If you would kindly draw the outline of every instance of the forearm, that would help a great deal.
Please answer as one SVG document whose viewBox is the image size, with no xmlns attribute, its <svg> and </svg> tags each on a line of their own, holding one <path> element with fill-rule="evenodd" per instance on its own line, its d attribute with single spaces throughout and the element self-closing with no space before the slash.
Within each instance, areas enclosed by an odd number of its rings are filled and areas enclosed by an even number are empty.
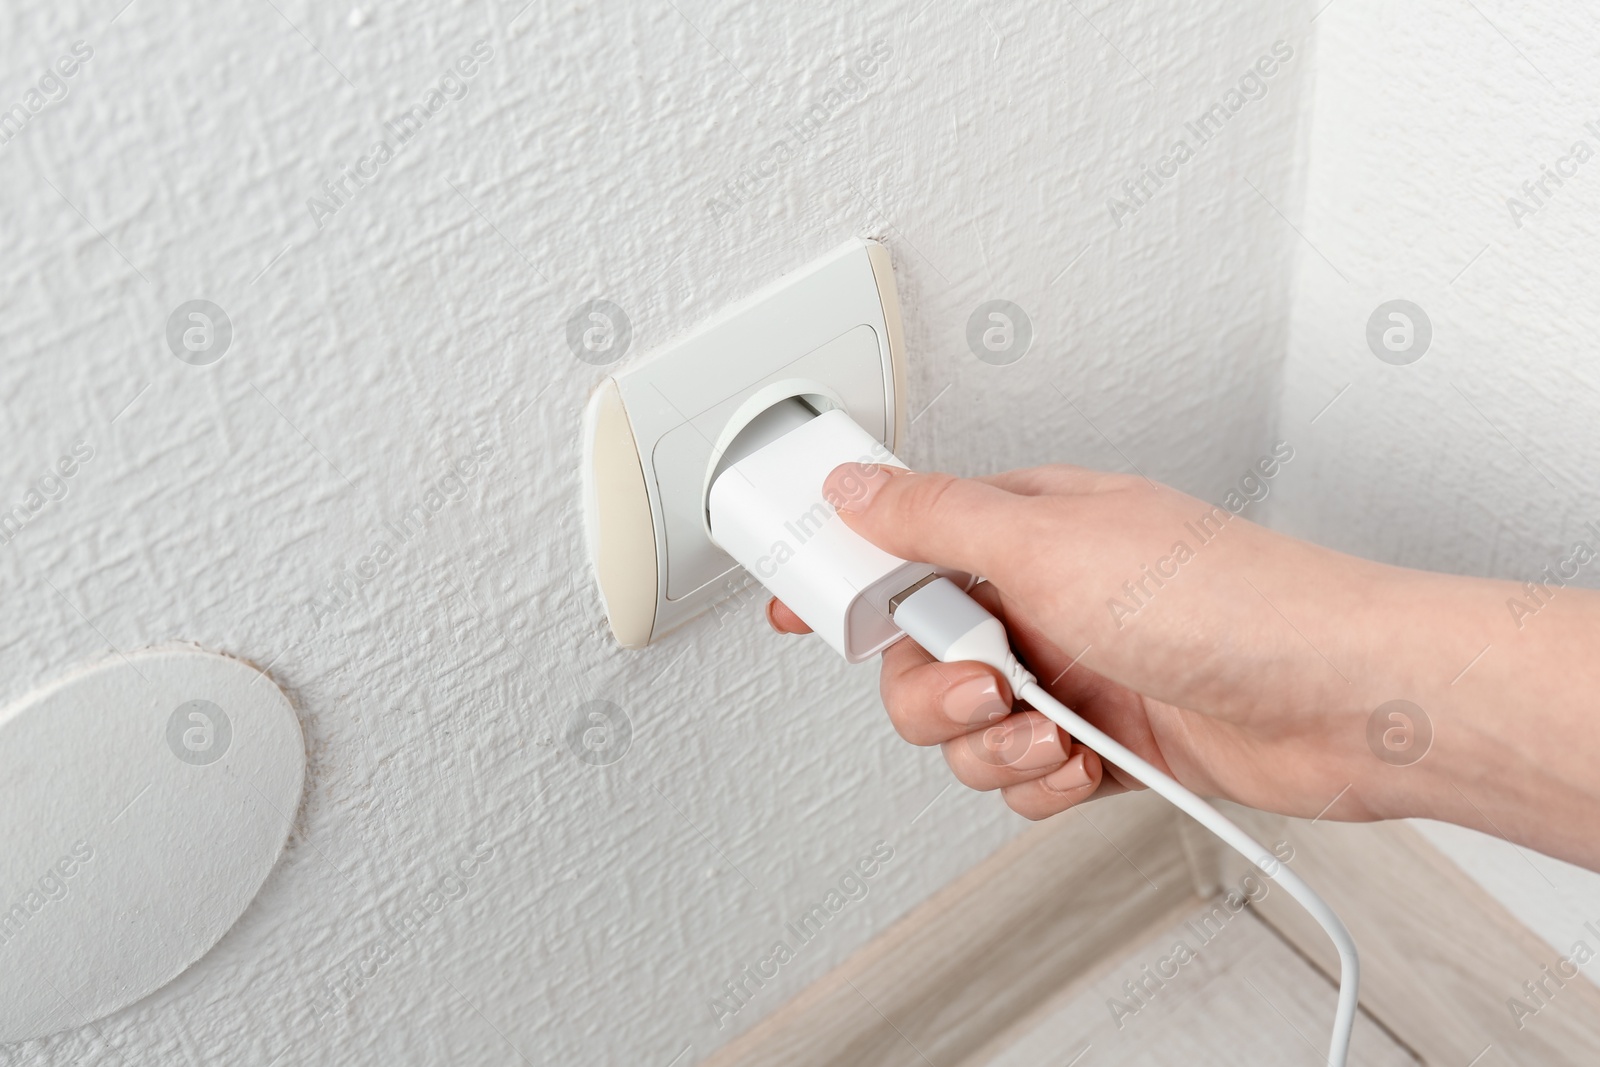
<svg viewBox="0 0 1600 1067">
<path fill-rule="evenodd" d="M 1600 719 L 1593 711 L 1600 685 L 1600 593 L 1555 585 L 1530 590 L 1514 583 L 1381 568 L 1365 623 L 1365 693 L 1374 710 L 1386 699 L 1409 699 L 1421 708 L 1432 731 L 1431 747 L 1416 763 L 1376 751 L 1360 783 L 1370 805 L 1387 815 L 1428 817 L 1471 827 L 1600 870 L 1600 780 L 1595 764 L 1600 748 Z"/>
</svg>

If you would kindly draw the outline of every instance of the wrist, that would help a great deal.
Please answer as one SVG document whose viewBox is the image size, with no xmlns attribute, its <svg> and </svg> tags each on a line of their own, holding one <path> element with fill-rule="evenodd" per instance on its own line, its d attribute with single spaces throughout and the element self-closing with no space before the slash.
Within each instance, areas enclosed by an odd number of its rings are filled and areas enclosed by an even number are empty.
<svg viewBox="0 0 1600 1067">
<path fill-rule="evenodd" d="M 1360 620 L 1362 684 L 1356 710 L 1365 710 L 1367 760 L 1361 762 L 1353 788 L 1379 818 L 1424 817 L 1467 826 L 1563 857 L 1594 864 L 1594 827 L 1600 824 L 1600 797 L 1584 764 L 1595 750 L 1591 715 L 1585 703 L 1597 679 L 1579 679 L 1593 656 L 1567 654 L 1600 638 L 1600 597 L 1585 591 L 1565 589 L 1533 625 L 1519 627 L 1506 602 L 1521 591 L 1512 583 L 1374 566 Z"/>
<path fill-rule="evenodd" d="M 1439 818 L 1453 807 L 1453 785 L 1463 779 L 1482 783 L 1494 777 L 1493 739 L 1480 728 L 1475 702 L 1461 699 L 1475 687 L 1461 688 L 1470 672 L 1484 667 L 1485 647 L 1494 644 L 1487 597 L 1473 597 L 1464 584 L 1473 580 L 1373 564 L 1362 586 L 1362 610 L 1354 621 L 1356 659 L 1349 728 L 1360 733 L 1352 775 L 1364 803 L 1380 818 L 1420 817 Z"/>
</svg>

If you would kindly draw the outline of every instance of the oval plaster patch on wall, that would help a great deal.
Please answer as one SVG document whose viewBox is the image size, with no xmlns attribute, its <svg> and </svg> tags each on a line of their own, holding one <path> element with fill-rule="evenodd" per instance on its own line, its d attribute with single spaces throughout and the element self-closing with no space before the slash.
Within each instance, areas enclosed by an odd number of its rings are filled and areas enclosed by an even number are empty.
<svg viewBox="0 0 1600 1067">
<path fill-rule="evenodd" d="M 186 648 L 149 650 L 104 662 L 50 684 L 0 711 L 0 1044 L 39 1037 L 88 1024 L 136 1001 L 171 981 L 214 946 L 254 898 L 283 849 L 299 806 L 306 760 L 300 722 L 286 697 L 265 675 L 242 661 Z"/>
</svg>

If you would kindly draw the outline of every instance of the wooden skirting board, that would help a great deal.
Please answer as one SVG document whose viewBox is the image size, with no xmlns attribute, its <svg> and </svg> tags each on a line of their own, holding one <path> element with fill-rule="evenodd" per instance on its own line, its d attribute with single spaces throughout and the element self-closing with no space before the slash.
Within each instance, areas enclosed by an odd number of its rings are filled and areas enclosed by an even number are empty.
<svg viewBox="0 0 1600 1067">
<path fill-rule="evenodd" d="M 1265 842 L 1287 840 L 1295 848 L 1294 868 L 1324 897 L 1350 928 L 1362 953 L 1362 1006 L 1429 1065 L 1600 1065 L 1600 991 L 1584 975 L 1566 979 L 1546 1007 L 1533 1017 L 1516 1017 L 1506 1003 L 1510 998 L 1526 1004 L 1523 982 L 1540 980 L 1562 958 L 1412 828 L 1399 823 L 1359 824 L 1288 819 L 1230 805 L 1219 805 L 1246 830 Z M 1263 899 L 1258 914 L 1327 974 L 1338 974 L 1332 944 L 1304 911 L 1283 893 Z M 1214 845 L 1206 845 L 1225 884 L 1249 866 Z"/>
<path fill-rule="evenodd" d="M 1100 974 L 1217 890 L 1236 884 L 1250 869 L 1154 795 L 1138 793 L 1101 801 L 1031 828 L 901 919 L 854 955 L 706 1061 L 708 1067 L 928 1067 L 956 1067 L 986 1054 L 1048 1001 Z M 1583 978 L 1568 981 L 1550 1006 L 1519 1029 L 1505 1002 L 1559 957 L 1410 827 L 1397 824 L 1308 823 L 1230 807 L 1228 812 L 1264 843 L 1289 842 L 1293 867 L 1327 898 L 1353 931 L 1363 954 L 1362 1008 L 1425 1064 L 1441 1067 L 1600 1064 L 1600 991 Z M 1282 892 L 1264 896 L 1253 912 L 1324 973 L 1337 978 L 1337 960 L 1323 932 Z"/>
</svg>

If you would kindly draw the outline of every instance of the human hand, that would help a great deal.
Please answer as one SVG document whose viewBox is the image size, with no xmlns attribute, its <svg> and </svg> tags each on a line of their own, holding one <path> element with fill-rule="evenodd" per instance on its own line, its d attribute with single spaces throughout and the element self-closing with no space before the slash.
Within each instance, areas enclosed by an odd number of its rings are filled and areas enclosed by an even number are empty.
<svg viewBox="0 0 1600 1067">
<path fill-rule="evenodd" d="M 851 528 L 892 554 L 985 576 L 973 594 L 1005 624 L 1019 657 L 1057 699 L 1195 792 L 1293 816 L 1352 821 L 1415 816 L 1453 821 L 1600 871 L 1600 781 L 1592 774 L 1600 737 L 1592 696 L 1600 687 L 1600 594 L 1552 577 L 1524 583 L 1447 575 L 1374 563 L 1303 542 L 1140 477 L 1056 465 L 973 479 L 848 463 L 829 474 L 824 492 Z M 914 745 L 940 745 L 957 779 L 977 790 L 1000 790 L 1007 804 L 1028 818 L 1041 819 L 1087 799 L 1138 786 L 1031 709 L 1017 707 L 1000 676 L 978 663 L 937 663 L 907 638 L 884 653 L 880 688 L 894 727 Z M 1422 748 L 1400 755 L 1387 749 L 1383 708 L 1396 698 L 1412 702 L 1428 732 Z M 775 601 L 768 617 L 780 631 L 803 632 L 806 626 Z"/>
<path fill-rule="evenodd" d="M 832 472 L 824 491 L 849 526 L 890 553 L 984 575 L 974 595 L 1006 624 L 1020 657 L 1054 696 L 1195 791 L 1293 815 L 1316 816 L 1374 760 L 1365 743 L 1365 719 L 1376 704 L 1357 679 L 1364 651 L 1348 640 L 1387 568 L 1306 544 L 1143 478 L 1055 465 L 971 480 L 849 463 Z M 939 663 L 908 639 L 884 652 L 880 687 L 896 731 L 915 745 L 939 745 L 957 779 L 975 790 L 1000 790 L 1008 806 L 1031 819 L 1045 818 L 1089 798 L 1137 785 L 1069 738 L 1039 712 L 1015 706 L 1003 679 L 978 663 Z M 805 632 L 805 624 L 775 600 L 768 616 L 782 632 Z M 1374 818 L 1383 812 L 1360 803 L 1343 805 L 1337 818 Z"/>
</svg>

